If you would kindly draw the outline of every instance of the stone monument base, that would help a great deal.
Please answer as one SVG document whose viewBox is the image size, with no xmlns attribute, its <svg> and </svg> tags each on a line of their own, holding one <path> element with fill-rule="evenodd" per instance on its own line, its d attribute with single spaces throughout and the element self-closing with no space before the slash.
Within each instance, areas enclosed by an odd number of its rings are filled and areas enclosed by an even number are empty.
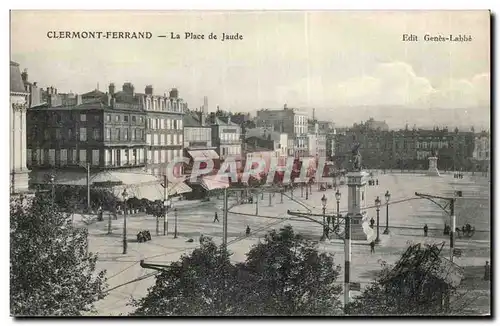
<svg viewBox="0 0 500 326">
<path fill-rule="evenodd" d="M 351 216 L 351 220 L 350 218 L 351 224 L 351 239 L 354 240 L 362 240 L 366 241 L 367 240 L 367 236 L 364 231 L 362 226 L 363 220 L 363 216 L 359 214 L 358 214 Z"/>
<path fill-rule="evenodd" d="M 441 176 L 437 168 L 437 164 L 438 158 L 436 157 L 429 157 L 429 168 L 426 174 L 426 175 L 431 176 Z"/>
</svg>

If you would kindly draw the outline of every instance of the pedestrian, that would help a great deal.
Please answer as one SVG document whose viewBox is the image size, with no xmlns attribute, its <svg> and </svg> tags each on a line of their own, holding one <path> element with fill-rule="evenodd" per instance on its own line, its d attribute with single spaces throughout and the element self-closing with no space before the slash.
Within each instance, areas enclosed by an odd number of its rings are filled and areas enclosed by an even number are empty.
<svg viewBox="0 0 500 326">
<path fill-rule="evenodd" d="M 374 226 L 375 221 L 373 217 L 370 219 L 370 227 L 373 228 Z"/>
<path fill-rule="evenodd" d="M 213 223 L 218 222 L 219 222 L 218 215 L 216 211 L 215 214 L 214 218 Z"/>
<path fill-rule="evenodd" d="M 103 210 L 101 206 L 99 206 L 98 211 L 98 221 L 103 221 Z"/>
<path fill-rule="evenodd" d="M 427 237 L 428 233 L 428 227 L 426 223 L 423 228 L 424 232 L 424 236 Z"/>
<path fill-rule="evenodd" d="M 490 279 L 490 266 L 488 261 L 486 261 L 484 273 L 484 279 L 485 281 L 489 281 Z"/>
<path fill-rule="evenodd" d="M 376 180 L 376 184 L 378 187 L 379 183 L 379 180 L 377 178 Z"/>
<path fill-rule="evenodd" d="M 371 251 L 372 254 L 375 253 L 375 242 L 373 241 L 370 243 Z"/>
<path fill-rule="evenodd" d="M 245 236 L 249 236 L 251 232 L 251 230 L 249 226 L 250 225 L 247 225 L 245 234 L 247 235 Z"/>
</svg>

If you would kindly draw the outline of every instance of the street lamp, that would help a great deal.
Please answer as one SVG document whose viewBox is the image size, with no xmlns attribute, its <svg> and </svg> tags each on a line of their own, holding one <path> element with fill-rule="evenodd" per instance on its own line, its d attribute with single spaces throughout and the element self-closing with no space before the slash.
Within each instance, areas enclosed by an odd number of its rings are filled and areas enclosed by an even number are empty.
<svg viewBox="0 0 500 326">
<path fill-rule="evenodd" d="M 376 238 L 375 243 L 379 243 L 380 242 L 379 233 L 379 215 L 381 203 L 379 196 L 377 196 L 376 200 L 375 198 L 375 203 L 377 215 L 377 234 Z"/>
<path fill-rule="evenodd" d="M 174 208 L 174 238 L 177 238 L 177 215 L 178 217 L 177 212 L 177 208 Z"/>
<path fill-rule="evenodd" d="M 335 196 L 337 204 L 337 225 L 339 222 L 340 214 L 339 209 L 339 205 L 341 197 L 341 194 L 339 190 L 337 188 L 336 194 L 335 192 Z M 333 227 L 335 226 L 333 225 L 332 225 Z"/>
<path fill-rule="evenodd" d="M 323 208 L 323 231 L 322 238 L 320 239 L 324 240 L 326 236 L 326 231 L 329 226 L 325 226 L 326 218 L 326 211 L 327 199 L 324 193 L 323 196 L 321 199 L 322 204 Z"/>
<path fill-rule="evenodd" d="M 122 194 L 122 195 L 124 202 L 124 213 L 123 232 L 123 254 L 127 254 L 127 228 L 126 224 L 127 218 L 127 202 L 128 194 L 126 191 L 126 189 L 125 188 Z"/>
<path fill-rule="evenodd" d="M 385 194 L 386 206 L 386 227 L 383 233 L 385 234 L 389 234 L 389 203 L 391 195 L 388 190 L 387 190 Z"/>
<path fill-rule="evenodd" d="M 55 197 L 55 177 L 52 173 L 50 176 L 50 180 L 52 193 L 52 202 L 54 205 Z"/>
</svg>

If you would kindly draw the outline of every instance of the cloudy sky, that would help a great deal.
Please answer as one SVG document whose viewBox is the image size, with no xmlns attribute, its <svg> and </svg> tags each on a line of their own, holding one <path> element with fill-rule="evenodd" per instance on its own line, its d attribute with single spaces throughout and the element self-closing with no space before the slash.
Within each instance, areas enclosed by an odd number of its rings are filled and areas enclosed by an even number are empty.
<svg viewBox="0 0 500 326">
<path fill-rule="evenodd" d="M 133 82 L 137 91 L 143 92 L 145 85 L 152 84 L 156 93 L 161 94 L 175 86 L 192 108 L 200 106 L 206 94 L 211 111 L 217 106 L 238 111 L 254 111 L 261 108 L 280 108 L 285 102 L 290 107 L 315 108 L 320 118 L 328 118 L 333 109 L 344 110 L 342 116 L 355 121 L 363 120 L 362 112 L 348 108 L 393 106 L 409 109 L 467 109 L 469 113 L 485 114 L 489 108 L 490 78 L 490 21 L 488 11 L 462 12 L 362 12 L 122 12 L 15 12 L 11 13 L 11 58 L 29 71 L 30 79 L 43 87 L 52 85 L 60 91 L 82 93 L 100 87 L 104 92 L 111 81 L 120 86 L 127 81 Z M 105 40 L 47 39 L 47 31 L 149 31 L 154 35 L 151 40 Z M 191 32 L 205 34 L 240 33 L 244 40 L 222 42 L 218 40 L 173 40 L 155 36 Z M 439 35 L 464 34 L 472 36 L 472 42 L 424 42 L 424 34 Z M 419 42 L 402 42 L 402 36 L 405 32 L 419 36 Z"/>
</svg>

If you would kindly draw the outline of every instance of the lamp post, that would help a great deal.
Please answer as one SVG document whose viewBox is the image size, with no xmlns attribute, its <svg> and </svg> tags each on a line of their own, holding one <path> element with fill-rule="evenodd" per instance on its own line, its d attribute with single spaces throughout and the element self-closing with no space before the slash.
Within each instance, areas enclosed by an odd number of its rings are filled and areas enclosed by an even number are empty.
<svg viewBox="0 0 500 326">
<path fill-rule="evenodd" d="M 383 233 L 385 234 L 389 234 L 389 203 L 391 195 L 388 190 L 387 190 L 385 194 L 386 206 L 386 227 Z"/>
<path fill-rule="evenodd" d="M 177 219 L 178 215 L 177 212 L 177 208 L 174 208 L 174 238 L 177 238 Z"/>
<path fill-rule="evenodd" d="M 322 238 L 320 239 L 324 240 L 326 236 L 326 232 L 327 228 L 325 225 L 326 219 L 326 211 L 327 199 L 324 193 L 323 196 L 321 199 L 322 204 L 323 208 L 323 229 Z"/>
<path fill-rule="evenodd" d="M 126 189 L 125 188 L 122 194 L 122 195 L 124 202 L 124 213 L 123 232 L 123 254 L 127 254 L 127 228 L 126 224 L 127 218 L 127 202 L 128 194 L 126 191 Z"/>
<path fill-rule="evenodd" d="M 336 194 L 335 192 L 335 196 L 337 204 L 337 225 L 339 222 L 340 214 L 339 209 L 339 205 L 341 197 L 341 194 L 337 188 Z M 335 227 L 334 224 L 333 227 Z"/>
<path fill-rule="evenodd" d="M 50 177 L 51 188 L 52 204 L 54 204 L 55 200 L 55 176 L 51 174 Z"/>
<path fill-rule="evenodd" d="M 377 234 L 376 238 L 375 243 L 379 243 L 380 242 L 379 233 L 379 215 L 381 203 L 379 196 L 378 195 L 375 201 L 377 216 Z"/>
</svg>

